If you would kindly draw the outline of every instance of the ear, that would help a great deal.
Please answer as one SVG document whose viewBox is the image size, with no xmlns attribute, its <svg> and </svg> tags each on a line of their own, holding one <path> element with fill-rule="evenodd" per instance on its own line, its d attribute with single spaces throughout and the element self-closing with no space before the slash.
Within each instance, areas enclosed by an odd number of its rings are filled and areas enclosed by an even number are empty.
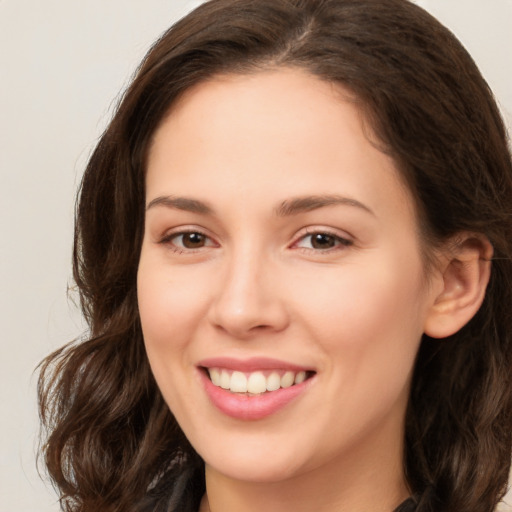
<svg viewBox="0 0 512 512">
<path fill-rule="evenodd" d="M 451 240 L 441 258 L 442 263 L 438 276 L 440 286 L 435 288 L 434 297 L 426 318 L 424 329 L 425 334 L 433 338 L 444 338 L 457 332 L 475 315 L 484 300 L 486 288 L 490 277 L 493 249 L 488 239 L 481 235 L 466 233 L 461 233 Z"/>
</svg>

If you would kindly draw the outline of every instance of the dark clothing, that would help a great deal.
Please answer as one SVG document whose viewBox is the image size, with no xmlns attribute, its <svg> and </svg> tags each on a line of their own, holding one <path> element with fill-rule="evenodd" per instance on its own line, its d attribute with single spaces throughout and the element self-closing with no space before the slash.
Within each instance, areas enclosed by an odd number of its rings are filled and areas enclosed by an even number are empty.
<svg viewBox="0 0 512 512">
<path fill-rule="evenodd" d="M 394 512 L 415 512 L 416 508 L 416 504 L 414 500 L 410 498 L 405 501 L 398 507 L 396 508 Z"/>
</svg>

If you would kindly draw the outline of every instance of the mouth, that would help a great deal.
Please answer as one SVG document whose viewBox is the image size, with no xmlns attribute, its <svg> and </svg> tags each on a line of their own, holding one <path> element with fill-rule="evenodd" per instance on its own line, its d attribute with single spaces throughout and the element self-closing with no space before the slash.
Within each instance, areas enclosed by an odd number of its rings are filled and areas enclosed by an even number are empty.
<svg viewBox="0 0 512 512">
<path fill-rule="evenodd" d="M 211 403 L 223 414 L 239 420 L 250 421 L 261 420 L 289 407 L 289 404 L 294 403 L 302 396 L 306 395 L 313 386 L 317 372 L 310 368 L 279 360 L 262 357 L 255 357 L 243 360 L 226 357 L 217 357 L 199 361 L 198 368 L 203 384 L 205 392 Z"/>
<path fill-rule="evenodd" d="M 233 393 L 251 396 L 257 396 L 276 391 L 282 389 L 286 389 L 301 384 L 312 377 L 315 373 L 314 371 L 282 369 L 261 370 L 246 372 L 219 367 L 201 367 L 213 385 L 217 387 Z"/>
</svg>

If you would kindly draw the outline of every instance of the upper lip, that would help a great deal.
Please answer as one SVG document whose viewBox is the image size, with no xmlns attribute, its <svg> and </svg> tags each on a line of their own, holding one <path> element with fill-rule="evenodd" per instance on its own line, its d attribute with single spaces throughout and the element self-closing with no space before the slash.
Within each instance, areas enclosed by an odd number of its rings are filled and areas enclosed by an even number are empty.
<svg viewBox="0 0 512 512">
<path fill-rule="evenodd" d="M 202 360 L 198 364 L 199 367 L 208 368 L 220 368 L 237 371 L 250 372 L 261 370 L 270 370 L 275 369 L 288 370 L 297 372 L 302 371 L 314 371 L 313 368 L 296 364 L 281 360 L 264 357 L 256 357 L 245 359 L 240 359 L 229 357 L 215 357 Z"/>
</svg>

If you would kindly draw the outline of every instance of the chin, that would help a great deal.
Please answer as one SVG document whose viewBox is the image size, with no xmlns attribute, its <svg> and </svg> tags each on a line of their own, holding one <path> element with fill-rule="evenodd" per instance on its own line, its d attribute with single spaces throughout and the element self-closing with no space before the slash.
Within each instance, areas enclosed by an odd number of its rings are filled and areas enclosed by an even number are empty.
<svg viewBox="0 0 512 512">
<path fill-rule="evenodd" d="M 263 483 L 268 484 L 281 482 L 297 475 L 301 472 L 294 461 L 293 467 L 289 464 L 276 461 L 261 461 L 260 458 L 251 459 L 247 458 L 247 460 L 233 460 L 215 461 L 219 464 L 206 464 L 216 472 L 221 474 L 230 479 L 250 483 Z"/>
<path fill-rule="evenodd" d="M 217 445 L 213 450 L 211 446 L 203 453 L 199 452 L 208 467 L 230 479 L 256 483 L 276 483 L 297 475 L 306 470 L 304 462 L 295 449 L 278 450 L 273 443 L 266 443 L 264 438 L 260 444 L 248 442 L 244 443 L 232 443 L 228 446 Z"/>
</svg>

